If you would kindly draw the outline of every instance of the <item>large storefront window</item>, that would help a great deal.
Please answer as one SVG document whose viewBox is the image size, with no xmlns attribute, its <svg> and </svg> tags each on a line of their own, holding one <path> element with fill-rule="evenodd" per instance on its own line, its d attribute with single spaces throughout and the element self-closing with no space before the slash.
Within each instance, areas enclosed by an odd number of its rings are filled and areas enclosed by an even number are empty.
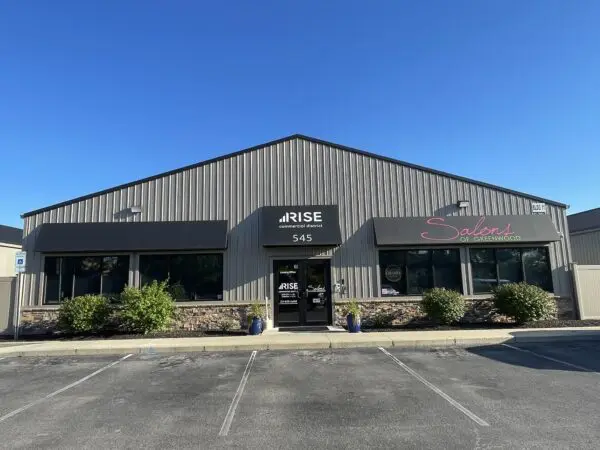
<svg viewBox="0 0 600 450">
<path fill-rule="evenodd" d="M 120 255 L 118 256 L 46 256 L 44 264 L 45 280 L 45 304 L 56 304 L 65 299 L 88 294 L 101 294 L 111 297 L 115 297 L 120 294 L 127 283 L 129 272 L 129 255 Z"/>
<path fill-rule="evenodd" d="M 520 282 L 524 281 L 530 284 L 536 285 L 548 291 L 552 291 L 552 277 L 548 250 L 545 246 L 535 248 L 488 248 L 470 249 L 474 293 L 489 293 L 495 287 L 501 284 Z"/>
<path fill-rule="evenodd" d="M 388 250 L 379 252 L 379 259 L 381 274 L 381 296 L 420 295 L 426 290 L 435 287 L 442 287 L 453 290 L 462 291 L 460 259 L 459 249 L 431 249 L 426 250 Z"/>
<path fill-rule="evenodd" d="M 140 255 L 140 270 L 142 286 L 155 280 L 160 281 L 169 280 L 169 289 L 175 300 L 184 301 L 222 300 L 223 286 L 223 254 L 170 254 L 166 255 Z"/>
</svg>

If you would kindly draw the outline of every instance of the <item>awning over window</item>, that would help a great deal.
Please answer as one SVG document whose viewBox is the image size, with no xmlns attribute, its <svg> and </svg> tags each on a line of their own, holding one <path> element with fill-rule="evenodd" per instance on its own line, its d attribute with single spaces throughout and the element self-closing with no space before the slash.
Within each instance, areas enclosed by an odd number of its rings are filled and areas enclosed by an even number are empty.
<svg viewBox="0 0 600 450">
<path fill-rule="evenodd" d="M 225 249 L 227 245 L 227 221 L 188 221 L 184 222 L 133 222 L 46 224 L 41 225 L 36 241 L 35 250 L 39 252 L 82 252 L 127 251 L 174 250 L 202 250 Z"/>
<path fill-rule="evenodd" d="M 558 241 L 560 237 L 554 225 L 547 215 L 505 215 L 503 216 L 460 216 L 404 218 L 373 218 L 376 242 L 378 246 L 403 245 L 433 245 L 456 244 L 468 245 L 473 244 L 492 244 L 546 242 Z"/>
</svg>

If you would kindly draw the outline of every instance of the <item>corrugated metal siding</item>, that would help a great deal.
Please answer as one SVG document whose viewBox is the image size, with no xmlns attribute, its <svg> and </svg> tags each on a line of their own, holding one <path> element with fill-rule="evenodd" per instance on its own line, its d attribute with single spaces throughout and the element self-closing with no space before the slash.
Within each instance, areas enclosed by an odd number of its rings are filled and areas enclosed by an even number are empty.
<svg viewBox="0 0 600 450">
<path fill-rule="evenodd" d="M 600 265 L 600 229 L 594 231 L 571 234 L 570 238 L 571 242 L 573 257 L 573 262 L 584 265 Z"/>
<path fill-rule="evenodd" d="M 224 300 L 229 301 L 244 301 L 271 296 L 270 277 L 272 257 L 281 256 L 283 251 L 265 249 L 260 246 L 257 207 L 276 205 L 338 204 L 343 245 L 336 249 L 295 249 L 294 254 L 332 256 L 332 280 L 345 279 L 349 297 L 365 298 L 377 296 L 377 253 L 370 218 L 390 216 L 531 214 L 531 200 L 517 195 L 496 190 L 299 138 L 290 140 L 212 163 L 142 183 L 28 217 L 25 222 L 26 236 L 24 248 L 29 252 L 31 265 L 26 278 L 26 298 L 29 305 L 42 301 L 38 280 L 42 262 L 40 255 L 33 253 L 35 230 L 42 223 L 109 221 L 228 220 L 230 228 L 229 245 L 225 258 L 225 285 Z M 555 293 L 566 296 L 571 296 L 570 276 L 567 269 L 570 258 L 565 212 L 562 207 L 548 205 L 548 213 L 560 232 L 565 234 L 564 239 L 550 246 L 554 275 Z M 124 210 L 133 205 L 142 205 L 143 214 L 135 216 L 124 215 Z M 461 211 L 455 206 L 458 200 L 470 200 L 471 207 Z"/>
</svg>

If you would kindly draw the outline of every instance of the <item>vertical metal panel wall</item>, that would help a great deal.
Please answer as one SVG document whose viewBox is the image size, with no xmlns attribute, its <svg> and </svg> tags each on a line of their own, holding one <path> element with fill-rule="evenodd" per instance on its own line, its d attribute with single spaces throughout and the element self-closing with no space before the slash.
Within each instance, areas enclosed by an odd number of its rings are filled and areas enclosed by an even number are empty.
<svg viewBox="0 0 600 450">
<path fill-rule="evenodd" d="M 230 227 L 229 246 L 225 256 L 225 301 L 245 301 L 272 296 L 269 281 L 271 257 L 281 255 L 285 251 L 264 249 L 260 246 L 257 208 L 264 206 L 287 205 L 338 204 L 343 244 L 337 249 L 297 249 L 294 254 L 332 256 L 332 280 L 345 279 L 349 297 L 364 298 L 377 296 L 377 252 L 370 218 L 442 215 L 479 215 L 530 214 L 532 199 L 410 167 L 299 138 L 292 139 L 201 166 L 185 170 L 50 210 L 25 218 L 25 248 L 30 256 L 25 295 L 27 305 L 41 304 L 39 277 L 43 269 L 41 255 L 33 253 L 36 230 L 42 223 L 134 221 L 209 220 L 227 219 Z M 565 238 L 550 245 L 555 293 L 565 296 L 571 296 L 570 276 L 567 271 L 570 255 L 564 208 L 548 205 L 548 214 Z M 128 216 L 123 212 L 132 205 L 142 205 L 142 215 Z M 470 208 L 460 210 L 455 206 L 458 200 L 470 200 Z"/>
<path fill-rule="evenodd" d="M 578 264 L 587 265 L 600 265 L 600 229 L 596 230 L 588 231 L 577 233 L 572 233 L 570 237 L 572 249 L 573 261 Z"/>
</svg>

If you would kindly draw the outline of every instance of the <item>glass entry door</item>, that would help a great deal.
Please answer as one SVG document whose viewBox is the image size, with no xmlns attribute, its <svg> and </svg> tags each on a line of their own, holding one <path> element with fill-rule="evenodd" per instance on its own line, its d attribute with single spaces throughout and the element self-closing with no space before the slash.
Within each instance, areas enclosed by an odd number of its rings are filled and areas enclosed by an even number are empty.
<svg viewBox="0 0 600 450">
<path fill-rule="evenodd" d="M 292 326 L 325 325 L 331 324 L 330 260 L 275 260 L 274 264 L 275 298 L 275 326 Z"/>
</svg>

